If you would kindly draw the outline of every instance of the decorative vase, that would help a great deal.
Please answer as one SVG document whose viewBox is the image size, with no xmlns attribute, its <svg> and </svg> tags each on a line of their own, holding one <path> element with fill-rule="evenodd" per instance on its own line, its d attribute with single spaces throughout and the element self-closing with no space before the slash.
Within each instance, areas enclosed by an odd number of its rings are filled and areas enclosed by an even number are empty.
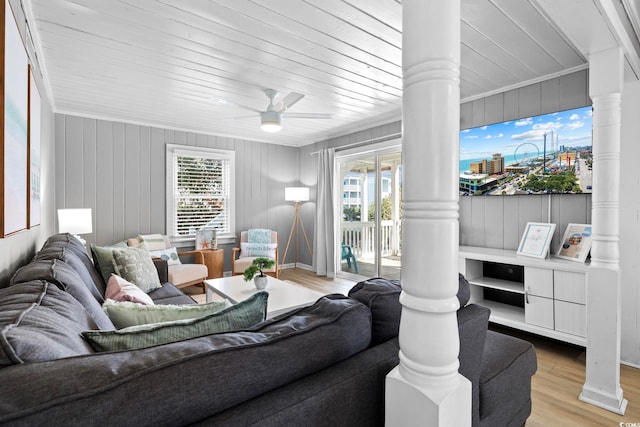
<svg viewBox="0 0 640 427">
<path fill-rule="evenodd" d="M 266 288 L 268 279 L 268 276 L 262 276 L 258 275 L 253 278 L 255 287 L 259 290 L 262 290 Z"/>
</svg>

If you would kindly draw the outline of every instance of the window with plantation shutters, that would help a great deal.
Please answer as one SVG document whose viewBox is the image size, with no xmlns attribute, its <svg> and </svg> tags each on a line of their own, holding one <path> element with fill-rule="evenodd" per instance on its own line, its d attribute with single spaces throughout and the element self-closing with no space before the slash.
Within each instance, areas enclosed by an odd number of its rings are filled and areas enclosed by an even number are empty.
<svg viewBox="0 0 640 427">
<path fill-rule="evenodd" d="M 176 237 L 187 237 L 194 236 L 197 230 L 203 228 L 214 228 L 219 236 L 234 235 L 233 223 L 234 213 L 233 181 L 235 152 L 231 151 L 181 146 L 167 144 L 167 188 L 168 192 L 167 209 L 167 234 Z"/>
</svg>

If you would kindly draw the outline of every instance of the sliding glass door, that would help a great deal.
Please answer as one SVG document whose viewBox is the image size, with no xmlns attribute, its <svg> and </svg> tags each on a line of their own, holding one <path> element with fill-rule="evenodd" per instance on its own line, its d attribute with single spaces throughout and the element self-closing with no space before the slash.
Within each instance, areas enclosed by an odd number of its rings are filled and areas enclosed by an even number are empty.
<svg viewBox="0 0 640 427">
<path fill-rule="evenodd" d="M 401 156 L 400 148 L 396 146 L 362 153 L 352 152 L 337 157 L 340 185 L 339 200 L 336 200 L 340 207 L 341 214 L 337 253 L 340 260 L 339 274 L 368 277 L 384 277 L 390 279 L 400 279 L 401 253 Z"/>
</svg>

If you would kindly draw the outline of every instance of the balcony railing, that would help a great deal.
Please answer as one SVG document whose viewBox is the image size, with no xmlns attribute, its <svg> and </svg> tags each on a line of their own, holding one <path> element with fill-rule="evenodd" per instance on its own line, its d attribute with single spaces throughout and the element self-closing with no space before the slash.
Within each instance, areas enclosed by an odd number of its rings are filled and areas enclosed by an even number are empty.
<svg viewBox="0 0 640 427">
<path fill-rule="evenodd" d="M 342 243 L 349 245 L 357 258 L 366 257 L 375 254 L 375 222 L 370 221 L 366 222 L 341 222 Z M 400 247 L 401 221 L 397 220 L 388 220 L 380 222 L 381 244 L 382 242 L 381 253 L 382 256 L 396 255 L 400 253 Z"/>
</svg>

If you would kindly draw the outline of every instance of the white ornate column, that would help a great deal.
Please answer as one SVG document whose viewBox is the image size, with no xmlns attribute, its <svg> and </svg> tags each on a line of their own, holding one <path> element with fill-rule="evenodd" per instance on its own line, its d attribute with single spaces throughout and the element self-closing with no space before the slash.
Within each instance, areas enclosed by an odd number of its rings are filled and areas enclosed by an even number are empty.
<svg viewBox="0 0 640 427">
<path fill-rule="evenodd" d="M 587 278 L 587 338 L 586 381 L 580 395 L 581 400 L 620 414 L 624 414 L 627 404 L 620 386 L 620 360 L 621 314 L 619 258 L 619 220 L 621 99 L 623 84 L 624 55 L 620 48 L 615 48 L 590 55 L 589 91 L 593 107 L 593 152 L 592 237 L 591 264 Z"/>
<path fill-rule="evenodd" d="M 400 344 L 400 364 L 388 374 L 386 381 L 386 426 L 471 426 L 471 383 L 458 372 L 459 339 L 456 312 L 458 304 L 456 297 L 458 285 L 458 172 L 460 32 L 460 0 L 442 1 L 403 0 L 403 71 L 404 75 L 403 110 L 403 197 L 404 201 L 402 282 L 403 290 L 400 300 L 403 305 L 399 336 Z"/>
</svg>

